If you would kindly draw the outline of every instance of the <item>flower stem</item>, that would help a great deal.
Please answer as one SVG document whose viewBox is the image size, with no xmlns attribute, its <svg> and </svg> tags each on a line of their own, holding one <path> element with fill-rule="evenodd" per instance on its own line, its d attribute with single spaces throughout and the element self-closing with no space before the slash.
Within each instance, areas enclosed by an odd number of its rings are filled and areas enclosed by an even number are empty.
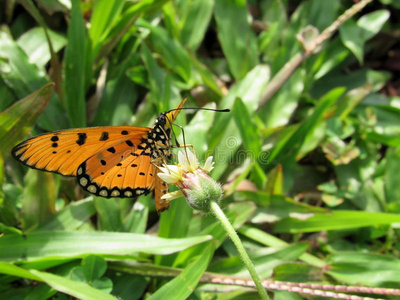
<svg viewBox="0 0 400 300">
<path fill-rule="evenodd" d="M 261 299 L 265 300 L 269 300 L 269 298 L 265 288 L 264 288 L 252 262 L 249 257 L 240 239 L 235 230 L 220 207 L 217 202 L 211 200 L 210 207 L 212 212 L 220 222 L 233 242 L 236 247 L 238 251 L 240 256 L 248 270 L 258 290 Z"/>
</svg>

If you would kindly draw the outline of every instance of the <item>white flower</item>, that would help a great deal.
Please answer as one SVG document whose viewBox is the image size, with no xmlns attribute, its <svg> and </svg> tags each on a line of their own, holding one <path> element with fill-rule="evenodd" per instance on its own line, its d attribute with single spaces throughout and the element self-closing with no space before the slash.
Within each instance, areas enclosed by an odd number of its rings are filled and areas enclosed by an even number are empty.
<svg viewBox="0 0 400 300">
<path fill-rule="evenodd" d="M 204 165 L 203 170 L 208 173 L 211 172 L 211 171 L 214 167 L 214 162 L 212 161 L 213 157 L 211 156 L 209 157 L 208 157 Z"/>
<path fill-rule="evenodd" d="M 179 181 L 182 180 L 183 172 L 182 168 L 180 166 L 174 165 L 162 165 L 165 167 L 159 167 L 159 169 L 163 172 L 157 174 L 163 181 L 169 184 L 175 184 Z"/>
<path fill-rule="evenodd" d="M 188 149 L 187 148 L 185 152 L 180 151 L 178 154 L 178 159 L 179 163 L 184 171 L 187 172 L 193 172 L 197 169 L 199 168 L 199 163 L 195 155 Z"/>
<path fill-rule="evenodd" d="M 193 208 L 206 213 L 209 211 L 209 207 L 210 199 L 214 199 L 214 201 L 219 201 L 222 197 L 223 193 L 220 185 L 213 180 L 207 173 L 213 169 L 214 162 L 212 161 L 212 157 L 208 157 L 202 169 L 195 155 L 190 150 L 186 149 L 184 151 L 180 151 L 178 154 L 179 165 L 164 165 L 158 168 L 163 172 L 157 174 L 161 179 L 167 183 L 176 185 L 180 190 L 175 192 L 168 193 L 162 196 L 162 199 L 169 201 L 181 196 L 185 196 L 189 205 Z"/>
<path fill-rule="evenodd" d="M 161 197 L 161 199 L 168 201 L 170 201 L 178 198 L 184 195 L 183 194 L 180 190 L 172 192 L 166 194 Z"/>
</svg>

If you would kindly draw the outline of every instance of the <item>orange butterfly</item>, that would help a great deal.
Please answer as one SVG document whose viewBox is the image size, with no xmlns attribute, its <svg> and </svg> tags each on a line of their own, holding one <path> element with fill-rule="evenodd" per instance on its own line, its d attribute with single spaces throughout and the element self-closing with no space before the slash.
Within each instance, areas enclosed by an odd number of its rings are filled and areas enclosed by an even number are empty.
<svg viewBox="0 0 400 300">
<path fill-rule="evenodd" d="M 161 114 L 157 119 L 153 128 L 143 127 L 119 126 L 97 127 L 62 130 L 44 134 L 31 138 L 19 144 L 11 151 L 15 159 L 32 168 L 56 173 L 68 176 L 76 176 L 79 184 L 90 193 L 107 198 L 114 197 L 135 197 L 155 190 L 155 204 L 157 212 L 161 212 L 169 208 L 169 202 L 161 199 L 161 196 L 168 192 L 168 186 L 156 175 L 157 167 L 171 157 L 171 126 L 185 103 L 185 98 L 175 109 Z"/>
</svg>

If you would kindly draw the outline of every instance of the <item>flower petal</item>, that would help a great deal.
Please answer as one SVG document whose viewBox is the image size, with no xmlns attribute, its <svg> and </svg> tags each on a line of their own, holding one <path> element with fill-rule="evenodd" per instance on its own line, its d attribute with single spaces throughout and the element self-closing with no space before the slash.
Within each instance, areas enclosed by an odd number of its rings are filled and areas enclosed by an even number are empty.
<svg viewBox="0 0 400 300">
<path fill-rule="evenodd" d="M 212 161 L 213 157 L 211 156 L 209 157 L 208 157 L 205 163 L 203 168 L 202 168 L 205 172 L 209 173 L 214 167 L 214 162 Z"/>
<path fill-rule="evenodd" d="M 161 197 L 161 199 L 169 201 L 173 200 L 182 196 L 183 196 L 183 193 L 179 190 L 177 191 L 171 192 L 166 194 Z"/>
<path fill-rule="evenodd" d="M 178 154 L 178 159 L 180 164 L 182 168 L 185 172 L 192 172 L 196 170 L 199 166 L 199 163 L 196 157 L 189 149 L 185 149 L 185 152 L 181 151 Z"/>
<path fill-rule="evenodd" d="M 162 179 L 165 182 L 169 184 L 175 184 L 181 179 L 171 174 L 161 173 L 157 173 L 158 177 Z"/>
</svg>

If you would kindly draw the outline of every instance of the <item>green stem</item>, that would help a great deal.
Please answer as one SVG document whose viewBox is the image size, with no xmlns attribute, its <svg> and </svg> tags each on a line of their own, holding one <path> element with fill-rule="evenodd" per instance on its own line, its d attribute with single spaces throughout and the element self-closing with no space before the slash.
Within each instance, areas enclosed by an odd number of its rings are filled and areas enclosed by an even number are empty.
<svg viewBox="0 0 400 300">
<path fill-rule="evenodd" d="M 269 298 L 265 288 L 264 288 L 252 262 L 249 257 L 240 239 L 235 230 L 220 207 L 215 201 L 211 201 L 211 210 L 212 212 L 220 222 L 235 245 L 238 251 L 240 256 L 248 270 L 257 288 L 261 298 L 265 300 L 269 300 Z"/>
</svg>

